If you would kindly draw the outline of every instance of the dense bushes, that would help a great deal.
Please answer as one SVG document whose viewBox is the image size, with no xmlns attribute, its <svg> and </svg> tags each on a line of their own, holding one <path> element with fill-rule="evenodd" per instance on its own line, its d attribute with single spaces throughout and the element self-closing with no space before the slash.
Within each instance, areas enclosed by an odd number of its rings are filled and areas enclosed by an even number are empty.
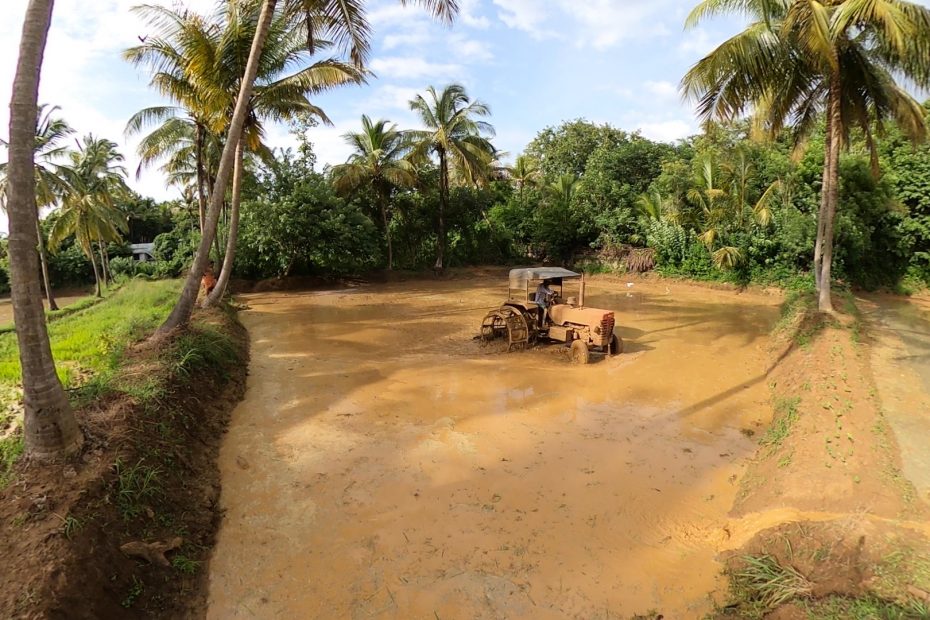
<svg viewBox="0 0 930 620">
<path fill-rule="evenodd" d="M 660 272 L 694 278 L 802 284 L 812 258 L 823 166 L 823 137 L 814 137 L 803 152 L 795 152 L 787 139 L 764 144 L 750 139 L 748 123 L 708 127 L 700 136 L 670 146 L 607 126 L 578 120 L 543 130 L 528 146 L 521 167 L 499 168 L 485 184 L 453 185 L 445 215 L 448 243 L 447 266 L 519 262 L 584 263 L 588 269 L 622 268 L 631 248 L 649 248 L 648 259 Z M 246 278 L 358 274 L 387 266 L 383 218 L 372 193 L 363 189 L 344 198 L 335 194 L 327 173 L 315 172 L 311 145 L 304 140 L 298 154 L 277 152 L 273 161 L 254 161 L 246 178 L 235 275 Z M 850 151 L 841 158 L 840 206 L 836 222 L 835 274 L 838 278 L 864 287 L 895 286 L 904 280 L 930 282 L 930 146 L 913 148 L 894 126 L 879 141 L 882 174 L 876 175 L 861 137 L 852 136 Z M 132 262 L 125 246 L 110 245 L 111 271 L 118 276 L 177 277 L 189 266 L 200 238 L 194 205 L 133 199 L 125 206 L 134 242 L 154 240 L 155 263 Z M 436 166 L 420 163 L 415 187 L 389 191 L 389 224 L 397 269 L 430 269 L 436 257 L 439 200 Z M 52 282 L 58 286 L 92 282 L 91 267 L 79 249 L 68 241 L 49 259 Z M 47 231 L 54 219 L 54 214 L 42 224 Z M 221 246 L 226 234 L 225 224 L 219 231 Z M 5 288 L 4 273 L 0 272 L 0 292 Z"/>
</svg>

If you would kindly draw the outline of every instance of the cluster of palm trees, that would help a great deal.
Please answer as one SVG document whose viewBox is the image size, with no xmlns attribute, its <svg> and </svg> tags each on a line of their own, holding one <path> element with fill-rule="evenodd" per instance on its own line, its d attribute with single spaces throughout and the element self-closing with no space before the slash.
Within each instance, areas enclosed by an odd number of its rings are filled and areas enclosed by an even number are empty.
<svg viewBox="0 0 930 620">
<path fill-rule="evenodd" d="M 731 120 L 751 110 L 757 131 L 773 136 L 789 126 L 796 144 L 801 147 L 825 116 L 826 120 L 825 162 L 814 259 L 814 269 L 821 311 L 832 311 L 831 284 L 834 221 L 839 195 L 839 160 L 841 152 L 849 146 L 853 129 L 861 132 L 877 171 L 877 157 L 873 135 L 885 120 L 894 120 L 907 136 L 916 142 L 927 138 L 923 109 L 896 80 L 900 79 L 924 89 L 930 86 L 930 8 L 902 0 L 704 0 L 692 12 L 686 24 L 692 28 L 707 18 L 723 12 L 750 16 L 751 22 L 743 32 L 725 42 L 698 63 L 683 77 L 682 92 L 697 101 L 701 118 Z"/>
<path fill-rule="evenodd" d="M 153 85 L 175 103 L 174 109 L 143 113 L 130 128 L 160 123 L 163 130 L 147 143 L 175 160 L 171 171 L 178 180 L 193 177 L 199 188 L 202 238 L 177 303 L 155 338 L 189 322 L 224 205 L 229 202 L 231 230 L 236 202 L 228 194 L 230 179 L 240 178 L 245 152 L 260 152 L 261 120 L 286 118 L 281 107 L 324 116 L 306 100 L 306 96 L 340 84 L 361 82 L 365 78 L 372 33 L 367 16 L 367 0 L 231 0 L 220 5 L 227 11 L 224 19 L 199 18 L 189 12 L 152 14 L 153 35 L 144 38 L 135 60 L 153 70 Z M 9 220 L 10 283 L 21 365 L 24 400 L 24 440 L 26 453 L 35 458 L 57 457 L 77 451 L 84 441 L 56 371 L 50 348 L 39 279 L 37 190 L 34 159 L 39 80 L 55 0 L 28 0 L 11 96 L 8 178 L 6 195 Z M 398 0 L 402 5 L 417 4 L 445 23 L 451 23 L 458 10 L 457 0 Z M 302 66 L 320 50 L 336 49 L 348 62 L 331 59 L 288 75 L 292 67 Z M 226 254 L 235 249 L 235 235 L 231 232 Z M 103 147 L 92 149 L 98 154 L 109 150 Z M 201 48 L 212 53 L 190 53 Z"/>
<path fill-rule="evenodd" d="M 109 281 L 106 244 L 119 241 L 127 229 L 126 215 L 117 207 L 118 201 L 128 196 L 130 191 L 125 182 L 126 172 L 121 164 L 123 157 L 116 149 L 116 143 L 89 135 L 78 141 L 74 150 L 67 144 L 75 131 L 65 120 L 55 115 L 59 108 L 42 105 L 38 107 L 38 120 L 35 137 L 34 157 L 36 206 L 38 210 L 58 206 L 58 216 L 46 240 L 37 220 L 36 225 L 41 272 L 49 309 L 56 310 L 57 306 L 49 280 L 46 248 L 55 252 L 67 238 L 73 237 L 93 267 L 97 297 L 102 296 L 102 286 Z M 0 203 L 5 209 L 8 164 L 3 162 L 0 166 Z"/>
<path fill-rule="evenodd" d="M 455 184 L 477 186 L 484 184 L 494 175 L 498 152 L 488 139 L 494 135 L 494 128 L 481 118 L 491 115 L 489 107 L 482 102 L 470 99 L 464 87 L 458 84 L 450 84 L 438 92 L 432 85 L 427 89 L 426 96 L 418 95 L 409 102 L 425 129 L 401 131 L 384 119 L 374 122 L 367 116 L 362 116 L 362 131 L 346 133 L 345 139 L 354 151 L 346 163 L 333 167 L 331 174 L 337 192 L 348 194 L 364 189 L 370 190 L 376 201 L 381 217 L 388 252 L 388 269 L 393 269 L 393 253 L 390 229 L 391 218 L 390 199 L 395 190 L 417 186 L 420 168 L 436 159 L 439 170 L 439 195 L 437 255 L 434 270 L 443 271 L 446 240 L 445 215 L 448 205 L 450 187 Z"/>
<path fill-rule="evenodd" d="M 658 192 L 647 193 L 639 198 L 636 206 L 639 213 L 650 220 L 663 220 L 679 225 L 688 225 L 699 231 L 698 238 L 711 254 L 714 264 L 721 269 L 734 269 L 746 259 L 740 248 L 721 243 L 727 232 L 746 230 L 748 225 L 768 226 L 773 220 L 773 206 L 778 199 L 784 204 L 791 203 L 791 194 L 784 180 L 778 179 L 761 190 L 756 189 L 758 182 L 755 167 L 745 147 L 736 147 L 732 152 L 721 154 L 712 149 L 699 153 L 695 158 L 693 171 L 682 196 L 664 196 Z"/>
<path fill-rule="evenodd" d="M 136 134 L 151 126 L 155 128 L 139 144 L 140 168 L 162 161 L 161 167 L 169 182 L 197 196 L 200 228 L 205 231 L 206 207 L 218 175 L 219 159 L 245 71 L 250 45 L 256 33 L 259 5 L 248 2 L 225 2 L 218 13 L 207 17 L 188 11 L 148 5 L 134 8 L 154 30 L 141 44 L 125 51 L 126 60 L 152 70 L 151 85 L 176 105 L 145 108 L 134 115 L 127 125 L 127 134 Z M 270 121 L 292 120 L 302 115 L 330 122 L 324 111 L 310 102 L 309 97 L 332 88 L 365 82 L 365 70 L 336 58 L 314 59 L 307 49 L 308 32 L 304 21 L 295 23 L 287 13 L 277 13 L 271 21 L 248 106 L 242 134 L 235 148 L 231 191 L 222 200 L 228 231 L 223 252 L 216 234 L 214 252 L 223 261 L 217 285 L 206 303 L 214 304 L 224 295 L 235 256 L 242 182 L 246 155 L 266 160 L 272 157 L 270 148 L 264 144 L 265 124 Z M 330 50 L 334 44 L 318 37 L 314 42 L 313 54 Z"/>
</svg>

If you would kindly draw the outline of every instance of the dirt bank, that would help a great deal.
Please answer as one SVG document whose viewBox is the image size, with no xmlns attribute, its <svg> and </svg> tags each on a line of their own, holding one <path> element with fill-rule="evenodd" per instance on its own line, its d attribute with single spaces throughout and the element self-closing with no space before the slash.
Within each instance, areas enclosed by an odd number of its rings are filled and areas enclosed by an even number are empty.
<svg viewBox="0 0 930 620">
<path fill-rule="evenodd" d="M 731 577 L 730 607 L 718 609 L 719 617 L 770 618 L 923 617 L 930 612 L 930 527 L 927 504 L 916 489 L 927 473 L 920 468 L 926 457 L 918 448 L 930 441 L 921 379 L 891 354 L 902 346 L 882 322 L 890 300 L 863 301 L 864 315 L 851 297 L 843 297 L 843 309 L 834 320 L 812 312 L 803 297 L 787 313 L 773 342 L 770 380 L 776 414 L 742 480 L 733 515 L 740 518 L 726 563 Z M 899 445 L 912 445 L 912 451 L 899 451 Z"/>
<path fill-rule="evenodd" d="M 233 316 L 217 311 L 198 315 L 195 328 L 157 344 L 142 344 L 131 352 L 112 393 L 97 396 L 92 404 L 77 411 L 87 439 L 82 453 L 63 465 L 45 466 L 20 462 L 15 481 L 0 493 L 0 555 L 3 559 L 3 582 L 0 588 L 0 618 L 177 618 L 203 615 L 206 573 L 204 567 L 219 519 L 216 506 L 219 490 L 215 458 L 230 410 L 243 392 L 247 358 L 246 335 Z M 150 562 L 120 551 L 127 542 L 146 552 L 148 543 L 168 543 L 169 553 L 149 555 Z"/>
<path fill-rule="evenodd" d="M 710 290 L 675 282 L 591 283 L 588 304 L 616 310 L 627 353 L 583 367 L 572 367 L 559 347 L 507 354 L 473 341 L 482 317 L 506 292 L 504 279 L 399 283 L 311 293 L 248 295 L 243 320 L 252 335 L 253 361 L 246 398 L 235 411 L 220 457 L 225 517 L 211 565 L 209 617 L 586 618 L 624 617 L 655 608 L 674 618 L 697 617 L 712 608 L 706 594 L 721 585 L 716 555 L 727 546 L 729 515 L 745 465 L 771 415 L 766 381 L 768 334 L 778 315 L 778 296 Z"/>
</svg>

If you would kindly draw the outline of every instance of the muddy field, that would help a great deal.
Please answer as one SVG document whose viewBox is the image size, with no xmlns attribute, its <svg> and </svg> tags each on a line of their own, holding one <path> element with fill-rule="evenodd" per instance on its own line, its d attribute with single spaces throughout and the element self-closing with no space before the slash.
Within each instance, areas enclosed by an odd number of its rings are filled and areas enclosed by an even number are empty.
<svg viewBox="0 0 930 620">
<path fill-rule="evenodd" d="M 73 304 L 93 294 L 93 292 L 82 291 L 71 289 L 65 291 L 55 292 L 56 300 L 59 308 L 64 308 L 69 305 Z M 0 326 L 8 325 L 13 323 L 13 310 L 10 298 L 0 299 Z M 48 303 L 44 302 L 45 309 L 48 310 Z"/>
<path fill-rule="evenodd" d="M 778 296 L 706 290 L 677 284 L 598 282 L 589 287 L 589 305 L 615 309 L 627 347 L 624 355 L 576 368 L 559 346 L 508 354 L 473 341 L 483 314 L 502 297 L 499 281 L 487 279 L 434 283 L 393 284 L 317 293 L 252 295 L 242 318 L 252 335 L 252 365 L 247 397 L 235 412 L 221 455 L 225 519 L 211 566 L 210 617 L 397 618 L 616 617 L 655 609 L 673 617 L 693 616 L 711 608 L 706 594 L 720 584 L 715 554 L 727 544 L 727 518 L 744 464 L 757 445 L 752 435 L 770 419 L 769 391 L 765 381 L 766 337 L 778 314 Z"/>
</svg>

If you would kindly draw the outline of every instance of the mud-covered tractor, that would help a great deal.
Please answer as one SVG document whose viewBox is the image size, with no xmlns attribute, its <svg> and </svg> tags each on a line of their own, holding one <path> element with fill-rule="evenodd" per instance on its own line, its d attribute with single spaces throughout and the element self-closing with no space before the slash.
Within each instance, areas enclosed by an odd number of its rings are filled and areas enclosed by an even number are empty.
<svg viewBox="0 0 930 620">
<path fill-rule="evenodd" d="M 508 298 L 500 307 L 489 312 L 482 321 L 481 337 L 486 343 L 500 338 L 508 342 L 509 350 L 530 346 L 537 341 L 563 343 L 571 348 L 572 361 L 584 364 L 588 362 L 591 348 L 595 348 L 609 355 L 622 353 L 623 341 L 615 332 L 615 320 L 613 311 L 585 307 L 585 283 L 583 275 L 562 268 L 541 267 L 512 269 L 509 275 Z M 551 292 L 545 309 L 536 303 L 537 290 L 542 283 Z M 571 288 L 567 297 L 565 287 L 566 280 Z"/>
</svg>

